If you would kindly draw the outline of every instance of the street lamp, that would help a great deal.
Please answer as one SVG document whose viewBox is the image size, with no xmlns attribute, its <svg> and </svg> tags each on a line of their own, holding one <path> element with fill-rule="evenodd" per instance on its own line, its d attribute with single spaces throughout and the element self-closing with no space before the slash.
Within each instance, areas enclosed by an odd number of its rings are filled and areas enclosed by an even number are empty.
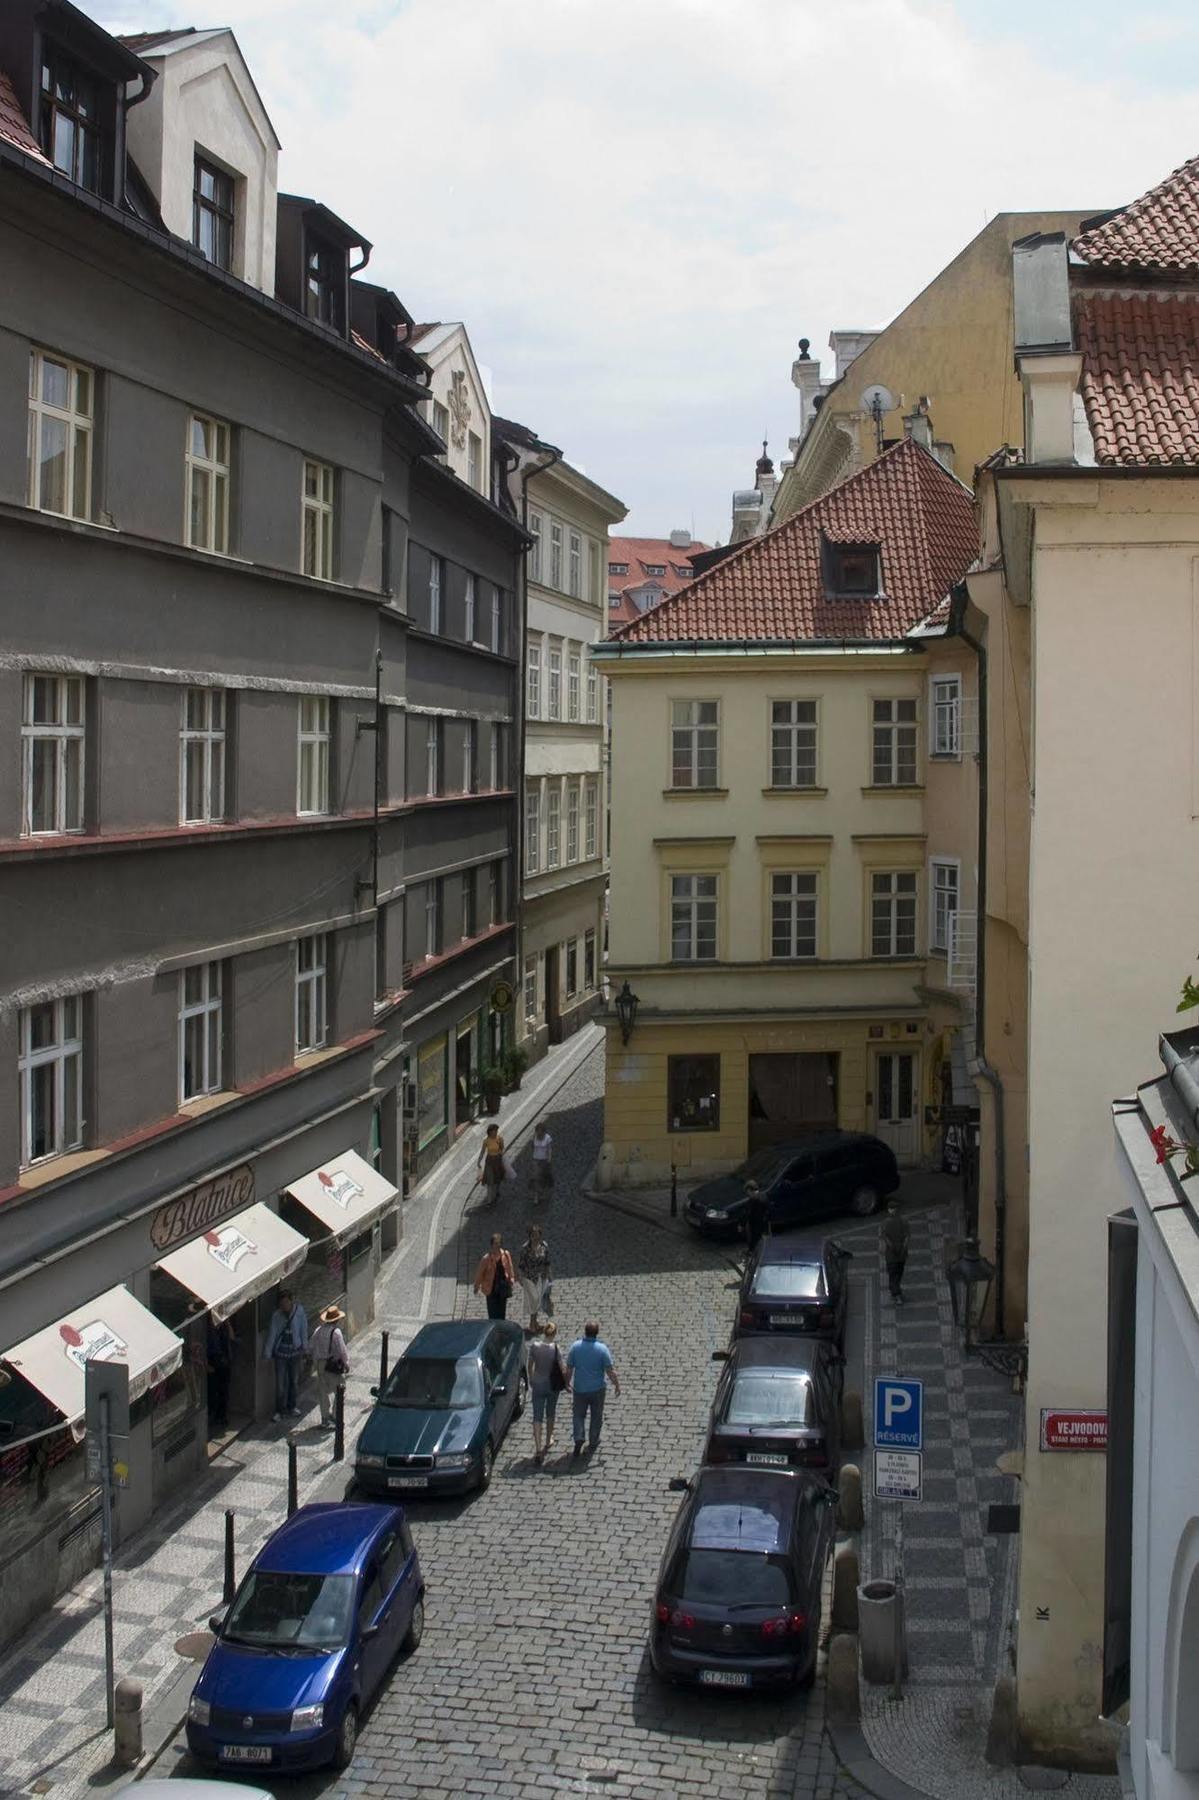
<svg viewBox="0 0 1199 1800">
<path fill-rule="evenodd" d="M 639 1005 L 639 997 L 632 992 L 626 978 L 614 1002 L 620 1026 L 623 1044 L 627 1045 L 632 1034 Z"/>
<path fill-rule="evenodd" d="M 964 1327 L 966 1355 L 973 1349 L 973 1337 L 984 1315 L 995 1271 L 994 1266 L 981 1254 L 977 1237 L 969 1237 L 962 1243 L 958 1259 L 947 1268 L 946 1275 L 950 1289 L 954 1324 Z"/>
</svg>

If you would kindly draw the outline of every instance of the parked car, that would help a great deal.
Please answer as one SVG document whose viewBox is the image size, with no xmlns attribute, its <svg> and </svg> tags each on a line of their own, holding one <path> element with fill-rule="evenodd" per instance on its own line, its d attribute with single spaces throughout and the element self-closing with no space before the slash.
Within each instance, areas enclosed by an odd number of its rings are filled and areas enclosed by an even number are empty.
<svg viewBox="0 0 1199 1800">
<path fill-rule="evenodd" d="M 331 1763 L 343 1769 L 353 1758 L 362 1710 L 385 1676 L 400 1648 L 415 1650 L 422 1638 L 424 1584 L 415 1547 L 402 1510 L 394 1505 L 344 1502 L 305 1505 L 273 1533 L 251 1564 L 231 1604 L 209 1620 L 215 1639 L 190 1698 L 186 1725 L 188 1748 L 199 1763 L 224 1769 L 240 1767 L 289 1772 Z"/>
<path fill-rule="evenodd" d="M 423 1327 L 394 1366 L 382 1388 L 371 1390 L 378 1397 L 357 1442 L 354 1479 L 363 1492 L 394 1497 L 399 1492 L 459 1492 L 488 1486 L 498 1447 L 510 1423 L 523 1411 L 527 1395 L 523 1331 L 515 1321 L 474 1320 L 434 1322 Z"/>
<path fill-rule="evenodd" d="M 771 1226 L 777 1228 L 848 1212 L 865 1218 L 878 1210 L 882 1200 L 899 1186 L 899 1173 L 893 1151 L 876 1137 L 860 1133 L 830 1131 L 759 1151 L 732 1173 L 700 1184 L 689 1194 L 683 1209 L 687 1221 L 702 1234 L 720 1237 L 735 1236 L 743 1227 L 747 1210 L 745 1182 L 754 1179 L 767 1201 Z"/>
<path fill-rule="evenodd" d="M 773 1234 L 763 1239 L 748 1260 L 740 1291 L 735 1336 L 765 1332 L 802 1333 L 831 1340 L 843 1351 L 848 1301 L 848 1266 L 853 1254 L 835 1240 Z"/>
<path fill-rule="evenodd" d="M 727 1351 L 714 1352 L 714 1359 L 724 1363 L 712 1408 L 704 1460 L 709 1464 L 737 1462 L 756 1467 L 805 1467 L 829 1473 L 838 1469 L 841 1450 L 841 1410 L 844 1358 L 834 1345 L 823 1339 L 789 1337 L 779 1333 L 742 1337 Z"/>
<path fill-rule="evenodd" d="M 661 1677 L 708 1687 L 751 1688 L 810 1683 L 815 1673 L 824 1567 L 833 1542 L 835 1490 L 810 1473 L 736 1466 L 702 1467 L 691 1481 L 675 1480 L 669 1486 L 686 1494 L 671 1531 L 652 1604 L 650 1644 L 651 1665 Z"/>
</svg>

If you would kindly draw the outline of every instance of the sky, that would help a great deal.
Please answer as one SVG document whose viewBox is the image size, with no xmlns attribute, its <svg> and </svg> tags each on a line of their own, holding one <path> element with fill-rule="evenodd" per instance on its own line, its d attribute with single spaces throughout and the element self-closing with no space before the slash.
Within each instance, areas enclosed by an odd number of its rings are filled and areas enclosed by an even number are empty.
<svg viewBox="0 0 1199 1800">
<path fill-rule="evenodd" d="M 419 319 L 465 319 L 497 412 L 527 424 L 628 506 L 627 533 L 659 536 L 681 526 L 709 543 L 728 538 L 731 490 L 748 486 L 764 433 L 777 462 L 799 425 L 790 369 L 800 335 L 826 360 L 830 329 L 881 327 L 999 211 L 1115 207 L 1134 198 L 1199 150 L 1199 7 L 1185 0 L 971 0 L 335 0 L 216 0 L 183 18 L 181 0 L 82 0 L 109 29 L 231 25 L 281 140 L 280 188 L 317 196 L 375 243 L 368 278 L 390 285 Z"/>
</svg>

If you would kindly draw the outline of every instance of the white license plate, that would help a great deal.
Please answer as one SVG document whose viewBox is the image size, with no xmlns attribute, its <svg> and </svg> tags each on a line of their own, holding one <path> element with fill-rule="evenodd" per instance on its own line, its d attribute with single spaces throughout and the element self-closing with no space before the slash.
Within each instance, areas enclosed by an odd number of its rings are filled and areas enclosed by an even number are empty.
<svg viewBox="0 0 1199 1800">
<path fill-rule="evenodd" d="M 768 1323 L 773 1326 L 802 1326 L 803 1322 L 802 1315 L 787 1313 L 776 1313 L 768 1315 Z"/>
<path fill-rule="evenodd" d="M 271 1763 L 273 1752 L 271 1746 L 233 1745 L 222 1745 L 220 1751 L 220 1759 L 226 1761 L 248 1763 Z"/>
<path fill-rule="evenodd" d="M 701 1684 L 729 1687 L 748 1687 L 750 1683 L 749 1673 L 717 1670 L 700 1670 L 699 1679 Z"/>
<path fill-rule="evenodd" d="M 416 1475 L 414 1476 L 389 1476 L 388 1481 L 389 1488 L 406 1489 L 418 1489 L 427 1488 L 430 1478 L 426 1475 Z"/>
<path fill-rule="evenodd" d="M 749 1464 L 783 1466 L 787 1465 L 788 1459 L 785 1454 L 779 1453 L 747 1452 L 745 1460 Z"/>
</svg>

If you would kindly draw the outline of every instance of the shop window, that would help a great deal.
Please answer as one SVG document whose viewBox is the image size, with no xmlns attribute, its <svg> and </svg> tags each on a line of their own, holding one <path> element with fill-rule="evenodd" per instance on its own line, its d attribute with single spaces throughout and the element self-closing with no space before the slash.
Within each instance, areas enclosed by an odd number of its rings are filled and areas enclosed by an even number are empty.
<svg viewBox="0 0 1199 1800">
<path fill-rule="evenodd" d="M 684 1055 L 667 1057 L 668 1095 L 668 1130 L 673 1132 L 718 1130 L 719 1123 L 720 1056 Z"/>
</svg>

